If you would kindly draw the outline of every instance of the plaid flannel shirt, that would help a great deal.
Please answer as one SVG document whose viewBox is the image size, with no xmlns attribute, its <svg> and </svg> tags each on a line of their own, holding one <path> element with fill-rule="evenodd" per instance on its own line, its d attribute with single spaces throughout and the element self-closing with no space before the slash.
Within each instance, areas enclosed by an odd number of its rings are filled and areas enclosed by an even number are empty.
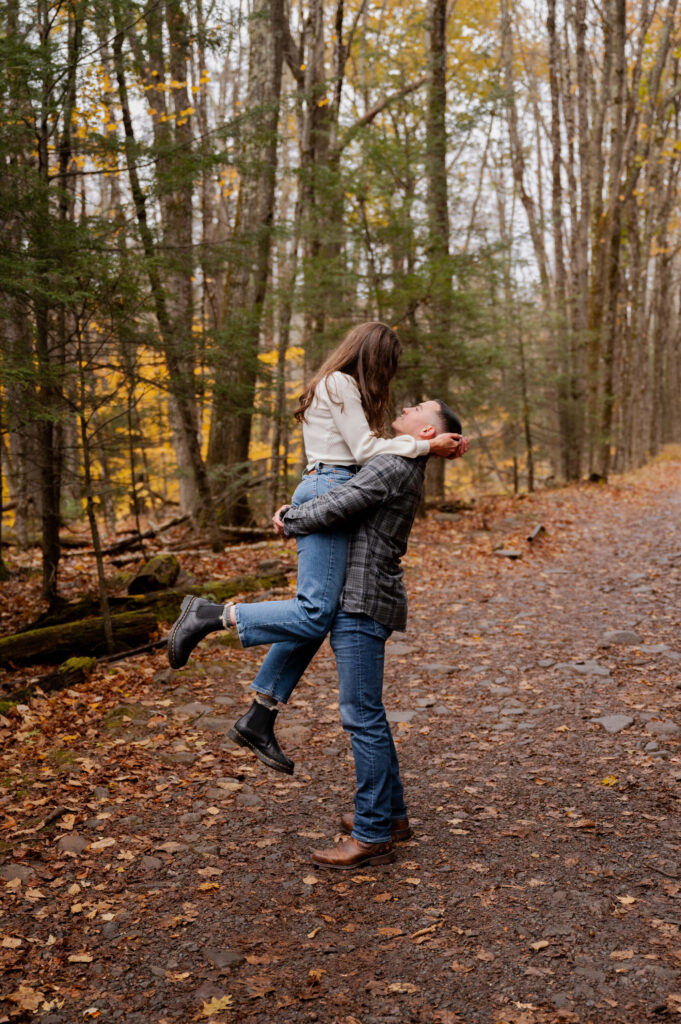
<svg viewBox="0 0 681 1024">
<path fill-rule="evenodd" d="M 285 535 L 301 535 L 344 527 L 351 531 L 346 568 L 346 576 L 340 602 L 345 612 L 368 615 L 391 630 L 405 630 L 407 620 L 407 600 L 400 560 L 406 551 L 409 536 L 422 493 L 427 456 L 412 459 L 393 455 L 379 455 L 372 459 L 350 480 L 334 488 L 326 494 L 287 511 L 284 518 Z"/>
</svg>

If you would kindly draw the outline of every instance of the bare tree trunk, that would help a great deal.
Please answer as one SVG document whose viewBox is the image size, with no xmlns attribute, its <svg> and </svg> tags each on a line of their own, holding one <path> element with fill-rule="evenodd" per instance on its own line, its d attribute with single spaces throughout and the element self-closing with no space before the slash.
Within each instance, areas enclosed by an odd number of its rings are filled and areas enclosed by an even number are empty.
<svg viewBox="0 0 681 1024">
<path fill-rule="evenodd" d="M 426 118 L 426 147 L 425 160 L 427 184 L 428 249 L 430 296 L 428 316 L 429 324 L 429 342 L 432 352 L 432 364 L 429 368 L 435 394 L 444 401 L 448 399 L 448 371 L 451 325 L 452 299 L 452 271 L 449 257 L 450 227 L 448 204 L 446 107 L 447 25 L 447 0 L 428 0 L 427 11 L 428 76 Z M 444 497 L 445 463 L 442 459 L 430 459 L 427 472 L 427 492 L 429 497 Z"/>
<path fill-rule="evenodd" d="M 233 245 L 234 258 L 229 267 L 223 310 L 224 321 L 215 363 L 215 384 L 208 456 L 208 461 L 225 523 L 242 526 L 250 520 L 247 492 L 249 450 L 257 374 L 260 326 L 269 275 L 277 161 L 279 109 L 284 51 L 284 0 L 259 0 L 250 22 L 249 84 L 242 126 L 239 197 Z"/>
<path fill-rule="evenodd" d="M 140 183 L 135 161 L 136 145 L 129 105 L 123 53 L 123 35 L 118 4 L 115 8 L 117 21 L 113 47 L 114 64 L 125 133 L 125 151 L 128 173 L 142 245 L 146 260 L 146 268 L 169 375 L 170 389 L 178 414 L 180 426 L 190 459 L 200 501 L 199 517 L 208 526 L 215 550 L 220 550 L 222 546 L 216 521 L 212 513 L 212 500 L 206 471 L 199 444 L 193 380 L 188 380 L 185 374 L 181 351 L 177 350 L 164 291 L 158 269 L 154 239 L 147 220 L 146 199 Z"/>
</svg>

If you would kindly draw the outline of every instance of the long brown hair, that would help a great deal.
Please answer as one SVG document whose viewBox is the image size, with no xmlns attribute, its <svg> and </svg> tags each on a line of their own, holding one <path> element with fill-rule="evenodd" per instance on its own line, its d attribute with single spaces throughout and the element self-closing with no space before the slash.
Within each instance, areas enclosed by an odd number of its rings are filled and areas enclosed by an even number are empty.
<svg viewBox="0 0 681 1024">
<path fill-rule="evenodd" d="M 402 347 L 398 337 L 392 329 L 381 322 L 366 322 L 351 329 L 340 344 L 327 358 L 301 394 L 293 417 L 300 422 L 304 422 L 306 412 L 313 400 L 316 386 L 331 374 L 340 371 L 353 377 L 358 385 L 364 410 L 370 427 L 375 433 L 382 433 L 384 417 L 390 401 L 389 385 L 396 372 Z"/>
</svg>

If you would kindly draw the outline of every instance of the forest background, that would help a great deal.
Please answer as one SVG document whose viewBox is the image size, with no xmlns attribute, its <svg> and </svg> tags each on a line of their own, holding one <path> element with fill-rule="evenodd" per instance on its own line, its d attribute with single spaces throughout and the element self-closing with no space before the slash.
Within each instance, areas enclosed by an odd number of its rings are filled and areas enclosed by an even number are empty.
<svg viewBox="0 0 681 1024">
<path fill-rule="evenodd" d="M 62 528 L 88 518 L 93 538 L 125 516 L 187 514 L 218 548 L 222 529 L 260 522 L 291 492 L 301 469 L 300 433 L 290 416 L 302 383 L 353 323 L 378 318 L 397 328 L 405 350 L 394 393 L 397 404 L 437 394 L 456 408 L 474 442 L 465 470 L 457 463 L 457 485 L 520 492 L 556 480 L 595 479 L 641 464 L 666 442 L 681 441 L 681 134 L 681 21 L 676 0 L 529 0 L 511 5 L 505 0 L 152 0 L 7 0 L 0 18 L 0 211 L 3 239 L 0 261 L 2 493 L 5 537 L 22 546 L 41 541 L 44 599 L 57 603 Z M 429 496 L 441 500 L 449 483 L 442 462 L 430 469 Z"/>
</svg>

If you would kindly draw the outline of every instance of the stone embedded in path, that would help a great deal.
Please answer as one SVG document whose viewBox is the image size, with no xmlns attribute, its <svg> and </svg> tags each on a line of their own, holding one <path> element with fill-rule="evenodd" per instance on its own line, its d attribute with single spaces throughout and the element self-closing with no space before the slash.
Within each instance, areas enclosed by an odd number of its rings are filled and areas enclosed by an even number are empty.
<svg viewBox="0 0 681 1024">
<path fill-rule="evenodd" d="M 11 864 L 0 865 L 0 878 L 9 881 L 13 881 L 17 879 L 24 882 L 35 875 L 35 869 L 27 865 Z"/>
<path fill-rule="evenodd" d="M 277 734 L 281 740 L 287 744 L 298 745 L 303 745 L 308 741 L 310 734 L 310 728 L 301 722 L 295 721 L 290 722 L 285 719 L 280 719 L 277 723 Z"/>
<path fill-rule="evenodd" d="M 581 675 L 592 675 L 606 677 L 610 676 L 610 669 L 594 660 L 587 659 L 568 663 L 558 663 L 555 667 L 557 670 L 562 672 L 566 671 L 575 672 Z"/>
<path fill-rule="evenodd" d="M 397 641 L 391 642 L 386 645 L 386 652 L 388 655 L 405 656 L 416 653 L 416 648 L 412 645 L 407 644 Z"/>
<path fill-rule="evenodd" d="M 72 853 L 78 855 L 84 852 L 88 845 L 88 840 L 76 833 L 71 833 L 62 837 L 57 841 L 57 846 L 60 851 Z"/>
<path fill-rule="evenodd" d="M 621 629 L 623 630 L 614 630 L 606 632 L 603 638 L 603 643 L 607 644 L 624 645 L 632 644 L 636 645 L 641 643 L 641 638 L 637 633 L 632 630 Z"/>
<path fill-rule="evenodd" d="M 198 755 L 189 751 L 178 751 L 174 752 L 161 752 L 161 760 L 168 763 L 175 764 L 180 764 L 189 766 L 193 765 L 196 760 Z"/>
<path fill-rule="evenodd" d="M 216 733 L 226 734 L 232 726 L 233 722 L 232 718 L 220 717 L 211 717 L 207 716 L 202 718 L 195 724 L 200 728 Z"/>
<path fill-rule="evenodd" d="M 420 666 L 423 671 L 433 675 L 440 675 L 452 673 L 458 671 L 458 665 L 438 663 L 427 663 Z"/>
<path fill-rule="evenodd" d="M 656 736 L 663 737 L 671 737 L 681 734 L 681 728 L 673 722 L 668 720 L 655 720 L 653 719 L 646 724 L 646 731 Z"/>
<path fill-rule="evenodd" d="M 219 949 L 207 947 L 203 950 L 203 954 L 207 961 L 211 963 L 217 968 L 221 969 L 238 965 L 244 962 L 244 956 L 240 951 L 229 949 Z"/>
<path fill-rule="evenodd" d="M 596 724 L 600 724 L 608 733 L 615 734 L 629 727 L 634 723 L 634 719 L 629 716 L 621 714 L 612 714 L 589 720 Z"/>
<path fill-rule="evenodd" d="M 148 872 L 158 870 L 163 866 L 163 862 L 158 858 L 150 855 L 146 855 L 141 858 L 140 867 L 143 871 Z"/>
<path fill-rule="evenodd" d="M 410 722 L 416 712 L 413 710 L 408 710 L 402 711 L 398 710 L 386 711 L 386 718 L 389 723 L 406 723 Z"/>
<path fill-rule="evenodd" d="M 177 715 L 182 715 L 190 717 L 194 717 L 199 715 L 213 713 L 213 706 L 196 701 L 182 705 L 179 705 L 172 709 L 173 713 Z"/>
</svg>

